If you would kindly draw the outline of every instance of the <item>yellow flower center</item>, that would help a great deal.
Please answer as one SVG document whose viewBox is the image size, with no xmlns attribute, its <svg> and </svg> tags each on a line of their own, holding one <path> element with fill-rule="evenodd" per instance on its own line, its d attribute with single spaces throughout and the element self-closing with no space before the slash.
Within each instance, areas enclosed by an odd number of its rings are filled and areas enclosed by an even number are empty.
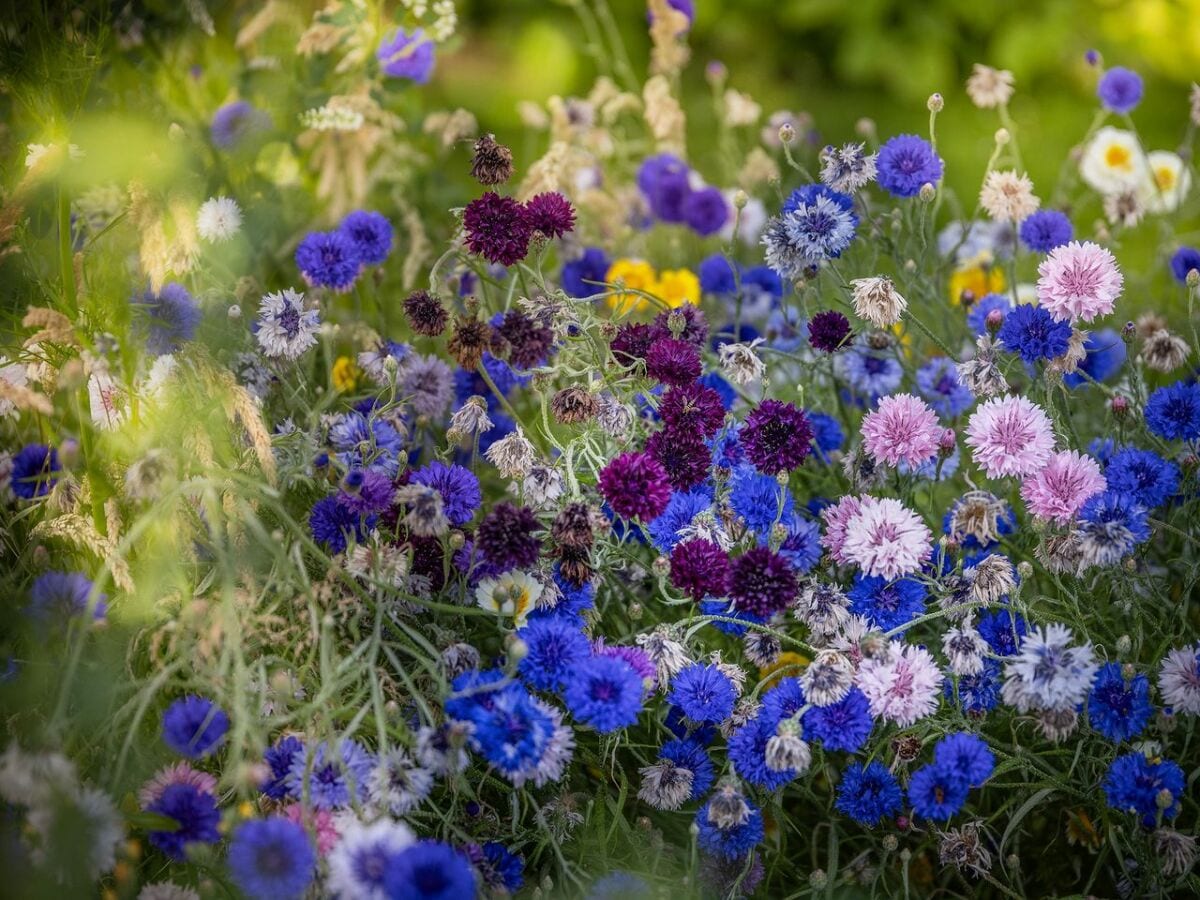
<svg viewBox="0 0 1200 900">
<path fill-rule="evenodd" d="M 1109 146 L 1105 152 L 1105 161 L 1107 165 L 1113 168 L 1127 168 L 1130 162 L 1132 155 L 1128 148 L 1115 144 Z"/>
<path fill-rule="evenodd" d="M 1164 166 L 1154 170 L 1154 177 L 1159 190 L 1165 193 L 1173 188 L 1176 182 L 1176 176 L 1173 169 Z"/>
</svg>

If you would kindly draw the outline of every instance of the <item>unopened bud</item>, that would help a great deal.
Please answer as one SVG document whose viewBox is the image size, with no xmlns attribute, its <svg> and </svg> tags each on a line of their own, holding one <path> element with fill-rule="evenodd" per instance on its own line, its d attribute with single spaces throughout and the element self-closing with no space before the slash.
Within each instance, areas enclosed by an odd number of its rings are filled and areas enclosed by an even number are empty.
<svg viewBox="0 0 1200 900">
<path fill-rule="evenodd" d="M 1162 810 L 1170 809 L 1175 804 L 1175 798 L 1173 794 L 1169 789 L 1163 788 L 1157 793 L 1155 801 L 1158 808 Z"/>
<path fill-rule="evenodd" d="M 825 871 L 821 869 L 815 869 L 810 873 L 809 880 L 810 886 L 815 889 L 822 889 L 826 884 L 828 879 Z"/>
<path fill-rule="evenodd" d="M 1200 286 L 1200 269 L 1192 268 L 1187 273 L 1185 280 L 1186 285 L 1191 288 L 1195 288 Z"/>
<path fill-rule="evenodd" d="M 890 834 L 883 836 L 882 844 L 885 851 L 889 852 L 893 852 L 898 849 L 898 839 L 895 835 Z"/>
<path fill-rule="evenodd" d="M 858 119 L 855 124 L 855 132 L 860 136 L 866 138 L 872 137 L 876 132 L 876 123 L 870 118 L 864 117 Z"/>
<path fill-rule="evenodd" d="M 465 544 L 465 537 L 463 533 L 458 531 L 455 531 L 450 534 L 449 541 L 451 549 L 456 550 L 461 549 Z"/>
<path fill-rule="evenodd" d="M 1126 655 L 1131 651 L 1132 643 L 1130 636 L 1126 634 L 1122 634 L 1118 639 L 1116 643 L 1116 649 L 1119 655 Z"/>
<path fill-rule="evenodd" d="M 738 189 L 733 196 L 733 203 L 735 207 L 740 210 L 745 208 L 748 204 L 749 198 L 747 194 L 744 190 Z"/>
<path fill-rule="evenodd" d="M 930 202 L 936 197 L 936 190 L 933 184 L 926 182 L 921 187 L 919 191 L 919 198 L 924 202 Z"/>
<path fill-rule="evenodd" d="M 1007 128 L 1002 127 L 995 132 L 994 139 L 997 146 L 1005 146 L 1011 141 L 1011 135 Z"/>
<path fill-rule="evenodd" d="M 635 601 L 631 603 L 627 609 L 627 613 L 631 621 L 638 621 L 643 617 L 644 609 L 641 603 Z"/>
<path fill-rule="evenodd" d="M 953 428 L 945 428 L 939 440 L 939 452 L 944 458 L 952 455 L 956 446 L 956 434 Z"/>
<path fill-rule="evenodd" d="M 1004 319 L 1003 313 L 998 309 L 992 309 L 987 314 L 985 318 L 985 326 L 990 333 L 995 334 L 1002 327 Z"/>
<path fill-rule="evenodd" d="M 1017 571 L 1019 576 L 1024 579 L 1030 578 L 1033 574 L 1033 566 L 1029 561 L 1024 560 L 1017 564 Z"/>
<path fill-rule="evenodd" d="M 941 111 L 944 107 L 944 97 L 939 93 L 935 92 L 928 97 L 927 104 L 928 111 L 936 113 Z"/>
<path fill-rule="evenodd" d="M 796 133 L 794 126 L 790 122 L 786 122 L 779 127 L 778 137 L 780 141 L 784 144 L 790 145 L 795 141 Z"/>
<path fill-rule="evenodd" d="M 508 642 L 506 650 L 508 658 L 511 662 L 517 663 L 524 659 L 528 654 L 529 648 L 525 640 L 513 636 Z"/>
<path fill-rule="evenodd" d="M 662 577 L 666 576 L 670 570 L 670 561 L 668 557 L 664 555 L 659 555 L 654 561 L 652 565 L 653 570 L 656 575 Z"/>
<path fill-rule="evenodd" d="M 1110 401 L 1110 410 L 1115 417 L 1122 418 L 1130 411 L 1130 402 L 1128 398 L 1122 395 L 1116 395 Z"/>
<path fill-rule="evenodd" d="M 706 79 L 712 84 L 717 85 L 722 84 L 726 79 L 728 72 L 727 68 L 724 63 L 718 60 L 713 60 L 708 63 L 705 68 Z"/>
</svg>

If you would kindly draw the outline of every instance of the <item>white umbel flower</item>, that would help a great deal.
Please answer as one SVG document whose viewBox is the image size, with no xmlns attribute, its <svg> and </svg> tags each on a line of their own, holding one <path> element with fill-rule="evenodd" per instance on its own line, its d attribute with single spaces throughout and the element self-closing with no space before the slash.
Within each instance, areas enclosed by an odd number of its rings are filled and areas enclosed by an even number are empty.
<svg viewBox="0 0 1200 900">
<path fill-rule="evenodd" d="M 199 208 L 196 219 L 196 228 L 201 239 L 209 243 L 220 243 L 232 239 L 242 228 L 242 214 L 239 206 L 235 200 L 222 196 L 206 200 Z"/>
</svg>

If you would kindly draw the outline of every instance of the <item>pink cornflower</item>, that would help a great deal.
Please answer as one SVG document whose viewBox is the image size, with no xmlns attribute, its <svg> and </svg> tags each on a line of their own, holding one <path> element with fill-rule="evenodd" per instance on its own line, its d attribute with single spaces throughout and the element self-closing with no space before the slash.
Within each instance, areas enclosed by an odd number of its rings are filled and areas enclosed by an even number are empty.
<svg viewBox="0 0 1200 900">
<path fill-rule="evenodd" d="M 936 414 L 925 401 L 911 394 L 901 393 L 882 398 L 875 410 L 867 414 L 862 423 L 862 430 L 865 450 L 878 462 L 896 466 L 901 460 L 914 467 L 927 461 L 937 452 L 942 433 Z"/>
<path fill-rule="evenodd" d="M 860 511 L 846 522 L 842 552 L 848 562 L 858 565 L 865 574 L 893 579 L 916 571 L 931 554 L 931 532 L 918 515 L 895 499 L 863 497 Z"/>
<path fill-rule="evenodd" d="M 1058 321 L 1074 321 L 1079 319 L 1090 323 L 1097 316 L 1110 314 L 1123 287 L 1123 277 L 1112 254 L 1106 249 L 1094 243 L 1073 241 L 1065 245 L 1055 248 L 1038 267 L 1039 277 L 1036 290 L 1039 302 Z"/>
<path fill-rule="evenodd" d="M 138 796 L 139 802 L 143 809 L 147 808 L 158 800 L 167 788 L 178 784 L 189 785 L 202 792 L 216 795 L 217 779 L 208 773 L 196 770 L 188 762 L 178 762 L 161 769 L 139 789 Z"/>
<path fill-rule="evenodd" d="M 1070 450 L 1053 454 L 1042 468 L 1024 480 L 1021 490 L 1021 494 L 1030 512 L 1038 518 L 1067 523 L 1090 497 L 1105 490 L 1107 485 L 1097 462 L 1092 457 Z"/>
<path fill-rule="evenodd" d="M 843 565 L 850 562 L 843 552 L 846 535 L 846 527 L 849 520 L 860 512 L 862 507 L 862 498 L 852 495 L 845 495 L 839 499 L 837 503 L 821 511 L 821 516 L 826 524 L 826 530 L 821 542 L 838 564 Z"/>
<path fill-rule="evenodd" d="M 1055 441 L 1050 421 L 1046 414 L 1038 405 L 1023 397 L 1009 395 L 990 399 L 978 407 L 968 422 L 966 444 L 972 448 L 975 462 L 983 468 L 989 478 L 1011 475 L 1024 476 L 1033 474 L 1045 464 L 1053 451 Z"/>
<path fill-rule="evenodd" d="M 293 803 L 283 809 L 284 816 L 289 820 L 315 833 L 318 852 L 322 856 L 329 854 L 339 843 L 341 836 L 334 814 L 329 809 L 305 809 L 300 803 Z"/>
<path fill-rule="evenodd" d="M 894 722 L 902 727 L 907 727 L 936 710 L 941 692 L 943 676 L 932 656 L 922 647 L 892 641 L 888 652 L 877 657 L 864 659 L 858 669 L 856 680 L 858 686 L 868 700 L 871 714 Z"/>
</svg>

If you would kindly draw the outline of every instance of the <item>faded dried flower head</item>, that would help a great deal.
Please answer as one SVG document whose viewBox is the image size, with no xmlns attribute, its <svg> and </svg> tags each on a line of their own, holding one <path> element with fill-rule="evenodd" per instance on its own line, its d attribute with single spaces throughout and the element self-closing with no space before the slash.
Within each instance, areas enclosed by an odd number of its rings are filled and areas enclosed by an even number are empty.
<svg viewBox="0 0 1200 900">
<path fill-rule="evenodd" d="M 899 321 L 907 306 L 907 302 L 903 296 L 899 294 L 890 278 L 883 276 L 855 279 L 850 282 L 852 289 L 852 297 L 856 314 L 879 328 L 884 328 L 895 324 Z"/>
<path fill-rule="evenodd" d="M 770 632 L 752 630 L 748 630 L 743 637 L 743 647 L 745 655 L 748 661 L 759 668 L 766 668 L 772 666 L 778 658 L 781 651 L 781 644 L 779 638 Z"/>
<path fill-rule="evenodd" d="M 1078 725 L 1078 713 L 1072 708 L 1065 709 L 1049 709 L 1037 710 L 1034 714 L 1034 719 L 1038 729 L 1045 738 L 1057 744 L 1067 739 L 1076 729 Z"/>
<path fill-rule="evenodd" d="M 719 350 L 720 363 L 723 371 L 730 381 L 738 385 L 746 385 L 761 379 L 767 368 L 755 351 L 755 347 L 762 342 L 763 338 L 756 338 L 748 343 L 727 343 L 722 345 Z"/>
<path fill-rule="evenodd" d="M 488 348 L 492 335 L 491 327 L 477 318 L 456 315 L 454 332 L 447 344 L 447 349 L 453 358 L 466 370 L 472 371 L 478 368 L 481 362 L 483 353 Z"/>
<path fill-rule="evenodd" d="M 975 357 L 956 364 L 956 369 L 960 383 L 981 399 L 1003 393 L 1007 390 L 1007 381 L 997 365 L 994 342 L 988 334 L 977 337 Z"/>
<path fill-rule="evenodd" d="M 396 502 L 408 506 L 408 511 L 402 521 L 411 533 L 423 537 L 439 536 L 449 529 L 449 521 L 444 512 L 442 494 L 435 489 L 422 484 L 410 484 L 398 488 L 395 494 Z"/>
<path fill-rule="evenodd" d="M 988 873 L 992 866 L 992 855 L 984 845 L 982 823 L 972 822 L 940 833 L 939 859 L 943 866 L 952 865 L 960 871 L 967 872 L 977 877 Z"/>
<path fill-rule="evenodd" d="M 466 400 L 460 408 L 453 413 L 447 433 L 447 440 L 452 443 L 457 443 L 465 438 L 484 433 L 493 427 L 493 423 L 488 414 L 486 400 L 478 395 L 473 395 Z"/>
<path fill-rule="evenodd" d="M 1035 551 L 1038 560 L 1053 574 L 1078 574 L 1086 567 L 1080 531 L 1073 530 L 1064 534 L 1048 535 L 1043 542 L 1039 544 Z"/>
<path fill-rule="evenodd" d="M 471 164 L 471 176 L 482 185 L 491 186 L 502 184 L 510 179 L 514 175 L 513 155 L 509 148 L 497 142 L 493 134 L 485 134 L 475 142 Z"/>
<path fill-rule="evenodd" d="M 1033 193 L 1033 184 L 1027 175 L 1010 170 L 993 171 L 987 174 L 979 196 L 980 204 L 992 219 L 998 222 L 1020 222 L 1036 211 L 1041 202 Z"/>
<path fill-rule="evenodd" d="M 424 290 L 416 290 L 403 301 L 404 310 L 415 333 L 427 336 L 438 336 L 444 331 L 447 321 L 447 314 L 439 298 Z"/>
<path fill-rule="evenodd" d="M 1146 210 L 1145 206 L 1137 191 L 1129 190 L 1106 195 L 1103 202 L 1103 207 L 1107 221 L 1112 225 L 1119 225 L 1126 228 L 1132 228 L 1138 225 L 1144 217 Z"/>
<path fill-rule="evenodd" d="M 1153 832 L 1152 841 L 1155 851 L 1162 863 L 1163 874 L 1169 878 L 1181 876 L 1191 869 L 1197 859 L 1197 845 L 1196 838 L 1166 827 L 1160 827 Z"/>
<path fill-rule="evenodd" d="M 966 89 L 971 102 L 980 109 L 988 109 L 1007 104 L 1014 93 L 1014 79 L 1012 71 L 996 69 L 977 63 L 966 83 Z"/>
<path fill-rule="evenodd" d="M 610 436 L 616 438 L 623 438 L 628 434 L 633 422 L 633 415 L 629 407 L 621 403 L 608 393 L 604 393 L 599 396 L 599 409 L 597 413 L 597 421 L 603 431 Z"/>
<path fill-rule="evenodd" d="M 534 446 L 524 435 L 522 430 L 519 428 L 490 446 L 484 455 L 507 478 L 523 478 L 528 475 L 533 465 L 536 455 Z"/>
<path fill-rule="evenodd" d="M 584 386 L 571 386 L 560 390 L 553 396 L 550 406 L 556 421 L 570 425 L 581 424 L 594 420 L 599 413 L 601 404 L 595 395 Z"/>
<path fill-rule="evenodd" d="M 1015 587 L 1015 575 L 1012 563 L 1007 557 L 1001 554 L 993 554 L 986 557 L 974 566 L 963 570 L 970 582 L 972 599 L 982 604 L 990 604 L 997 601 Z"/>
<path fill-rule="evenodd" d="M 1139 356 L 1148 368 L 1159 372 L 1168 373 L 1182 366 L 1187 360 L 1191 352 L 1189 344 L 1181 338 L 1164 329 L 1159 329 L 1145 338 Z"/>
</svg>

